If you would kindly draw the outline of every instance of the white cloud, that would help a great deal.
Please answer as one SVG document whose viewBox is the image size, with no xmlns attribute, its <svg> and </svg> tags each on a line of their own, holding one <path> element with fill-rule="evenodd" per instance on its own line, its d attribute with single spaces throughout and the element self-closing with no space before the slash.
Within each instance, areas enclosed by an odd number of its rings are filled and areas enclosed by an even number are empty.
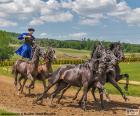
<svg viewBox="0 0 140 116">
<path fill-rule="evenodd" d="M 0 0 L 0 3 L 6 3 L 13 2 L 15 0 Z"/>
<path fill-rule="evenodd" d="M 126 2 L 120 2 L 120 3 L 116 5 L 116 7 L 112 12 L 108 13 L 108 15 L 116 18 L 120 20 L 124 21 L 130 25 L 139 25 L 140 27 L 140 8 L 137 8 L 133 9 L 128 6 Z"/>
<path fill-rule="evenodd" d="M 44 32 L 39 35 L 42 37 L 46 37 L 47 35 L 48 34 Z"/>
<path fill-rule="evenodd" d="M 94 18 L 96 19 L 92 19 L 87 18 L 83 19 L 80 21 L 80 24 L 85 25 L 93 26 L 99 23 L 100 21 L 101 20 Z"/>
<path fill-rule="evenodd" d="M 38 25 L 43 24 L 47 22 L 60 22 L 71 21 L 73 18 L 73 16 L 69 10 L 65 11 L 61 3 L 55 0 L 48 0 L 47 2 L 40 0 L 2 0 L 0 3 L 0 17 L 11 18 L 11 17 L 18 20 L 22 20 L 22 21 L 26 19 L 27 20 L 29 20 L 29 24 L 32 25 Z"/>
<path fill-rule="evenodd" d="M 43 24 L 47 22 L 54 22 L 52 23 L 57 22 L 62 22 L 71 21 L 73 18 L 73 16 L 71 12 L 69 11 L 65 11 L 62 6 L 62 4 L 55 0 L 50 0 L 45 3 L 47 4 L 43 4 L 40 10 L 41 10 L 40 15 L 41 13 L 40 17 L 37 18 L 32 20 L 30 23 L 30 25 L 38 25 Z"/>
<path fill-rule="evenodd" d="M 8 21 L 10 20 L 0 19 L 0 27 L 6 27 L 13 26 L 17 26 L 17 23 L 16 22 Z"/>
<path fill-rule="evenodd" d="M 74 11 L 82 15 L 85 15 L 90 17 L 91 15 L 91 18 L 93 14 L 108 12 L 108 11 L 112 10 L 116 3 L 116 0 L 75 0 L 72 5 L 73 5 L 72 7 L 73 11 Z"/>
<path fill-rule="evenodd" d="M 117 0 L 60 0 L 59 2 L 56 0 L 49 0 L 45 2 L 46 1 L 40 0 L 0 0 L 0 18 L 10 22 L 11 18 L 12 20 L 14 19 L 18 21 L 20 20 L 24 21 L 24 20 L 28 21 L 30 25 L 39 25 L 50 22 L 54 23 L 59 22 L 65 22 L 72 21 L 74 16 L 73 14 L 75 14 L 79 16 L 79 23 L 82 24 L 87 25 L 91 25 L 93 26 L 99 23 L 103 20 L 105 19 L 109 20 L 113 20 L 115 18 L 118 20 L 123 21 L 129 24 L 130 25 L 139 25 L 140 21 L 140 8 L 133 8 L 129 7 L 127 3 L 123 0 L 121 2 L 117 2 Z"/>
<path fill-rule="evenodd" d="M 30 21 L 29 25 L 39 25 L 44 24 L 43 20 L 39 19 L 32 19 L 34 20 Z"/>
<path fill-rule="evenodd" d="M 77 33 L 73 33 L 68 35 L 67 37 L 73 39 L 78 39 L 78 40 L 83 38 L 87 36 L 87 33 L 83 32 L 79 32 Z"/>
<path fill-rule="evenodd" d="M 95 25 L 101 22 L 101 20 L 107 18 L 109 20 L 113 20 L 113 18 L 117 18 L 117 19 L 125 22 L 129 24 L 130 25 L 140 25 L 137 23 L 140 23 L 140 8 L 133 8 L 129 7 L 127 3 L 123 0 L 119 2 L 116 0 L 77 0 L 71 1 L 71 0 L 68 2 L 64 2 L 63 0 L 63 7 L 71 9 L 78 14 L 83 17 L 85 17 L 85 19 L 81 18 L 80 23 L 80 24 L 89 25 Z M 101 17 L 97 16 L 100 15 Z"/>
</svg>

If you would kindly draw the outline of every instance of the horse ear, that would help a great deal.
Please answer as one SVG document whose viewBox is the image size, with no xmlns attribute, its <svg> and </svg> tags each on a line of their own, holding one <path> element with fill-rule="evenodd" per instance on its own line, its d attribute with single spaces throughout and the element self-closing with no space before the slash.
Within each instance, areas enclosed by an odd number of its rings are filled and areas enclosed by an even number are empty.
<svg viewBox="0 0 140 116">
<path fill-rule="evenodd" d="M 104 46 L 102 42 L 100 40 L 99 45 L 101 45 L 102 48 L 104 48 Z"/>
</svg>

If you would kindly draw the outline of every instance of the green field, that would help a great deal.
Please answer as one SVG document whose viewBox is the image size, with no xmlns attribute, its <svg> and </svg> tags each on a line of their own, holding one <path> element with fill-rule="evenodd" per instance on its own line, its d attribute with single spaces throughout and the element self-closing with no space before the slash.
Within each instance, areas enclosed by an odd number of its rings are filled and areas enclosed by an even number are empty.
<svg viewBox="0 0 140 116">
<path fill-rule="evenodd" d="M 136 81 L 140 81 L 140 62 L 132 62 L 128 63 L 120 63 L 120 65 L 122 73 L 128 73 L 130 77 L 130 80 Z"/>
<path fill-rule="evenodd" d="M 121 71 L 123 73 L 128 73 L 130 76 L 130 80 L 136 81 L 140 81 L 140 62 L 132 62 L 128 63 L 120 63 Z M 11 75 L 11 67 L 0 67 L 0 75 L 12 76 Z M 53 70 L 55 70 L 62 65 L 53 65 Z"/>
<path fill-rule="evenodd" d="M 7 115 L 12 116 L 10 115 L 15 116 L 19 116 L 17 114 L 10 112 L 7 111 L 3 109 L 0 109 L 0 116 L 9 116 Z"/>
</svg>

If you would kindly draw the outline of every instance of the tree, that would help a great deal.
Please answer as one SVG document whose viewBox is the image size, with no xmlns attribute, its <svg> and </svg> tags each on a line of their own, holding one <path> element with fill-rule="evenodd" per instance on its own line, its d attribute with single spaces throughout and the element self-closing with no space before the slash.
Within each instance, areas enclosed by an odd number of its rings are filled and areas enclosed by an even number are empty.
<svg viewBox="0 0 140 116">
<path fill-rule="evenodd" d="M 12 47 L 10 47 L 10 43 L 12 39 L 11 38 L 10 34 L 4 31 L 0 31 L 0 60 L 8 59 L 12 56 L 10 55 L 13 55 L 14 51 Z"/>
</svg>

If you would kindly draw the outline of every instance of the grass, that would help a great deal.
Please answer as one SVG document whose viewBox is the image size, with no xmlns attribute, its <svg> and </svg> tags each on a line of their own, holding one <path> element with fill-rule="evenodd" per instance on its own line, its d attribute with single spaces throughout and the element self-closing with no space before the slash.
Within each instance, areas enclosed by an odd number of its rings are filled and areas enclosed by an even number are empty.
<svg viewBox="0 0 140 116">
<path fill-rule="evenodd" d="M 136 96 L 140 97 L 140 90 L 139 88 L 138 90 L 139 86 L 133 85 L 129 85 L 128 92 L 125 92 L 124 90 L 124 86 L 126 85 L 122 84 L 119 84 L 119 85 L 122 89 L 125 94 L 131 96 Z M 112 85 L 110 83 L 106 83 L 105 87 L 109 93 L 110 94 L 116 94 L 120 95 L 119 91 Z"/>
<path fill-rule="evenodd" d="M 120 72 L 124 73 L 128 73 L 130 77 L 130 80 L 136 81 L 140 81 L 140 62 L 133 62 L 129 63 L 120 63 L 120 66 L 122 71 Z"/>
<path fill-rule="evenodd" d="M 11 71 L 12 68 L 9 66 L 5 67 L 0 67 L 0 75 L 11 76 L 12 76 Z"/>
<path fill-rule="evenodd" d="M 12 116 L 10 115 L 15 116 L 19 116 L 15 113 L 6 111 L 7 110 L 1 109 L 0 110 L 0 116 Z"/>
</svg>

